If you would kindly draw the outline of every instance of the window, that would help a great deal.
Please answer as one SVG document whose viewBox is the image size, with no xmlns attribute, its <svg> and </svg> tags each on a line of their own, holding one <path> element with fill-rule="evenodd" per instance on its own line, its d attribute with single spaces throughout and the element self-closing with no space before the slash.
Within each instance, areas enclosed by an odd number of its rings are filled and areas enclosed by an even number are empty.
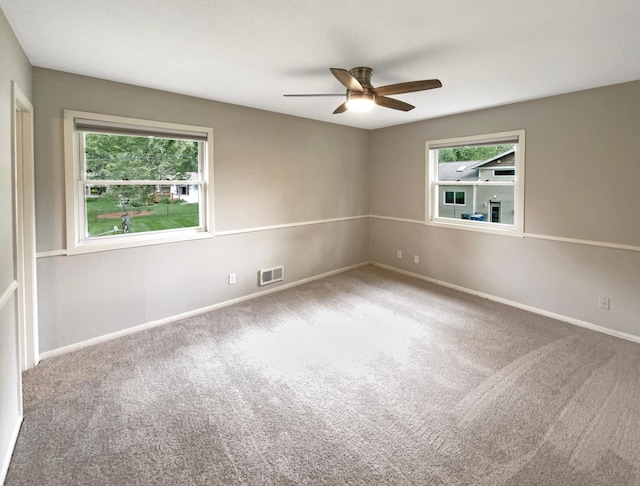
<svg viewBox="0 0 640 486">
<path fill-rule="evenodd" d="M 213 199 L 211 185 L 213 132 L 211 128 L 189 126 L 65 110 L 65 148 L 67 187 L 67 250 L 70 254 L 168 242 L 211 236 L 213 230 L 210 203 Z"/>
<path fill-rule="evenodd" d="M 452 205 L 465 205 L 465 191 L 445 191 L 444 200 L 444 204 Z"/>
<path fill-rule="evenodd" d="M 499 170 L 494 170 L 494 176 L 498 177 L 503 176 L 515 176 L 515 169 L 501 169 Z"/>
<path fill-rule="evenodd" d="M 427 142 L 427 224 L 453 228 L 522 236 L 524 216 L 524 158 L 525 130 L 507 132 Z"/>
</svg>

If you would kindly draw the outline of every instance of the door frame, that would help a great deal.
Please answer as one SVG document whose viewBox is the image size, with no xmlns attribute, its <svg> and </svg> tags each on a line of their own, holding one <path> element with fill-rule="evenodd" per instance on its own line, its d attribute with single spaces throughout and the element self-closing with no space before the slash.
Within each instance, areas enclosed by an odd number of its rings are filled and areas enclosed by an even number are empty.
<svg viewBox="0 0 640 486">
<path fill-rule="evenodd" d="M 35 206 L 34 147 L 33 106 L 28 98 L 20 89 L 16 83 L 12 81 L 12 153 L 14 196 L 15 240 L 15 261 L 18 286 L 17 290 L 18 312 L 18 352 L 21 370 L 26 370 L 38 364 L 39 360 L 37 289 Z"/>
</svg>

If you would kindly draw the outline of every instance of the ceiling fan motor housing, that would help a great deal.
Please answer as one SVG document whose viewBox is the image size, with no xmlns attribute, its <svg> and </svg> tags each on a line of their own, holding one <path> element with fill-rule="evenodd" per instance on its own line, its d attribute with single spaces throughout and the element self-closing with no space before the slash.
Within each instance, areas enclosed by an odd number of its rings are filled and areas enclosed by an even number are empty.
<svg viewBox="0 0 640 486">
<path fill-rule="evenodd" d="M 357 67 L 353 68 L 349 71 L 352 76 L 356 78 L 361 85 L 365 89 L 365 93 L 369 89 L 373 88 L 371 81 L 372 72 L 373 72 L 372 68 L 366 67 Z"/>
<path fill-rule="evenodd" d="M 361 85 L 364 91 L 360 92 L 347 89 L 347 101 L 352 100 L 365 100 L 369 102 L 374 102 L 375 95 L 369 91 L 373 89 L 371 82 L 372 68 L 366 67 L 357 67 L 349 70 L 349 72 Z"/>
</svg>

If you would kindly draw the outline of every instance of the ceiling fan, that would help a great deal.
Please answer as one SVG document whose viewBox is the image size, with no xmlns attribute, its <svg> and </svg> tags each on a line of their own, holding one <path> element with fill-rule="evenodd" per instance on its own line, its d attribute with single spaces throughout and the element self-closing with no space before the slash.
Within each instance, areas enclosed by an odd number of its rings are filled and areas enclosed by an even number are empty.
<svg viewBox="0 0 640 486">
<path fill-rule="evenodd" d="M 371 77 L 373 70 L 369 67 L 356 67 L 348 70 L 337 68 L 330 68 L 331 72 L 342 85 L 346 87 L 346 101 L 336 108 L 333 114 L 343 113 L 348 110 L 357 111 L 366 111 L 373 108 L 374 104 L 388 108 L 403 111 L 410 111 L 416 107 L 412 105 L 386 96 L 426 90 L 442 87 L 442 83 L 437 79 L 415 81 L 393 84 L 374 88 L 371 83 Z M 286 97 L 345 96 L 344 94 L 285 94 Z"/>
</svg>

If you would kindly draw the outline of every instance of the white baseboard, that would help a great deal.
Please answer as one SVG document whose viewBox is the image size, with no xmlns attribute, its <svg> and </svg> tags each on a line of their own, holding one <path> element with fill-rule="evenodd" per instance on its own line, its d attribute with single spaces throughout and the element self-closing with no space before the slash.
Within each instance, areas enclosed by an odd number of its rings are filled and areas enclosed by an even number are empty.
<svg viewBox="0 0 640 486">
<path fill-rule="evenodd" d="M 551 318 L 584 328 L 637 343 L 640 343 L 640 336 L 630 334 L 618 331 L 567 316 L 548 311 L 524 304 L 474 290 L 457 285 L 435 279 L 387 265 L 372 261 L 371 264 L 382 268 L 436 284 L 442 286 L 487 299 Z"/>
<path fill-rule="evenodd" d="M 369 265 L 371 263 L 367 261 L 314 276 L 281 285 L 265 290 L 260 291 L 222 302 L 176 315 L 142 324 L 87 340 L 40 353 L 39 358 L 43 360 L 107 341 L 162 325 L 208 312 L 217 309 L 266 295 L 294 287 L 333 275 Z"/>
<path fill-rule="evenodd" d="M 0 465 L 0 485 L 4 484 L 9 467 L 12 456 L 19 433 L 21 425 L 24 417 L 20 415 L 17 420 L 11 433 L 9 440 L 8 448 L 4 456 Z"/>
</svg>

